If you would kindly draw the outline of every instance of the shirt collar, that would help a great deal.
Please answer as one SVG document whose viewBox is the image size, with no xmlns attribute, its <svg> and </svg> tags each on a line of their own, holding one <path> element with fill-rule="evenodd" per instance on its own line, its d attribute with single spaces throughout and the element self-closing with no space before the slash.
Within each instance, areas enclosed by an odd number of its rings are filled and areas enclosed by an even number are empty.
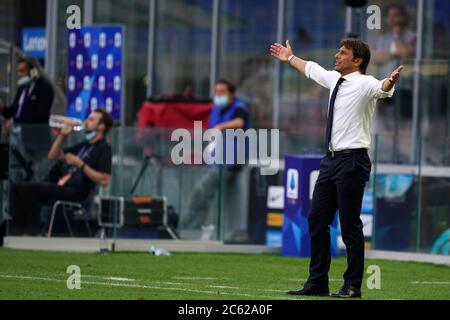
<svg viewBox="0 0 450 320">
<path fill-rule="evenodd" d="M 91 145 L 94 146 L 99 146 L 104 144 L 105 142 L 106 144 L 106 139 L 104 136 L 103 138 L 99 140 L 92 144 L 88 141 L 87 142 L 87 146 Z"/>
<path fill-rule="evenodd" d="M 358 76 L 362 74 L 361 73 L 360 71 L 355 71 L 355 72 L 348 74 L 342 77 L 344 78 L 344 79 L 348 81 L 349 80 Z"/>
</svg>

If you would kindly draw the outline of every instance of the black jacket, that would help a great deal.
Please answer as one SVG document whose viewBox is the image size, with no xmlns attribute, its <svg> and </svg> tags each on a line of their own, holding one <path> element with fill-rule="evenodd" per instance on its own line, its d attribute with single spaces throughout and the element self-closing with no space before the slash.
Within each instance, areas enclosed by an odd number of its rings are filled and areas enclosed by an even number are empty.
<svg viewBox="0 0 450 320">
<path fill-rule="evenodd" d="M 41 77 L 35 81 L 34 86 L 25 98 L 21 113 L 16 119 L 16 114 L 19 107 L 19 101 L 23 90 L 28 87 L 29 88 L 31 84 L 19 86 L 14 101 L 10 107 L 4 109 L 3 114 L 4 118 L 14 118 L 15 124 L 48 124 L 50 112 L 54 97 L 54 92 L 50 83 L 45 79 Z"/>
</svg>

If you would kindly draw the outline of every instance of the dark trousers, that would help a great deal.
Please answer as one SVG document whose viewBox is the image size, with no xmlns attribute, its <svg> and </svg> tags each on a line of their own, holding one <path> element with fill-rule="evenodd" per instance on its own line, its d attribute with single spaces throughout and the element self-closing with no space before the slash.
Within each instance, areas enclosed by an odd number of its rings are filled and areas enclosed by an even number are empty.
<svg viewBox="0 0 450 320">
<path fill-rule="evenodd" d="M 363 226 L 360 216 L 364 188 L 370 176 L 371 162 L 366 152 L 337 155 L 333 157 L 327 156 L 321 160 L 319 176 L 315 186 L 310 214 L 308 218 L 309 230 L 311 238 L 311 257 L 308 283 L 320 286 L 328 286 L 328 273 L 331 261 L 330 248 L 330 233 L 329 226 L 333 221 L 338 208 L 342 236 L 347 252 L 347 269 L 344 274 L 344 285 L 350 285 L 360 289 L 364 272 L 364 243 Z"/>
<path fill-rule="evenodd" d="M 50 182 L 40 182 L 38 183 L 18 183 L 12 185 L 10 201 L 10 210 L 13 221 L 11 226 L 11 230 L 14 234 L 21 233 L 34 235 L 40 232 L 44 226 L 41 217 L 41 206 L 48 205 L 57 200 L 80 202 L 86 198 L 85 193 L 76 188 L 68 187 L 64 186 L 62 187 Z"/>
</svg>

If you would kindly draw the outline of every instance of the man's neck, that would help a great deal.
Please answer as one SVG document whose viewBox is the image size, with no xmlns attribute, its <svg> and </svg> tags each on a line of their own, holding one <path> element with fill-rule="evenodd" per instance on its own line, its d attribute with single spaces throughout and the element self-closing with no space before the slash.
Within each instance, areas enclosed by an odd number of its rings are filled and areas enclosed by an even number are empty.
<svg viewBox="0 0 450 320">
<path fill-rule="evenodd" d="M 353 70 L 348 70 L 340 72 L 341 73 L 341 77 L 343 77 L 352 73 L 359 71 L 359 69 L 351 69 Z"/>
<path fill-rule="evenodd" d="M 403 33 L 403 29 L 405 29 L 401 26 L 394 26 L 392 30 L 392 34 L 397 35 L 397 36 L 402 34 Z"/>
<path fill-rule="evenodd" d="M 94 139 L 89 140 L 89 144 L 93 145 L 94 144 L 103 139 L 104 137 L 104 135 L 99 133 L 93 138 Z"/>
</svg>

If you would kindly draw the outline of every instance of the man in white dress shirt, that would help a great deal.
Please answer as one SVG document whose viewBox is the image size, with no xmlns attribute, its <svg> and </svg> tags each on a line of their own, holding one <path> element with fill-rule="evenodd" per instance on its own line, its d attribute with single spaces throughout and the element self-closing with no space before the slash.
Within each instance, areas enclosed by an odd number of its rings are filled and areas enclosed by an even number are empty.
<svg viewBox="0 0 450 320">
<path fill-rule="evenodd" d="M 311 237 L 311 257 L 309 271 L 309 277 L 302 290 L 291 291 L 287 294 L 300 295 L 329 295 L 328 276 L 331 261 L 330 250 L 330 226 L 338 208 L 343 240 L 347 250 L 347 269 L 344 274 L 344 285 L 335 297 L 361 298 L 361 286 L 364 273 L 364 243 L 363 226 L 360 216 L 361 207 L 364 189 L 370 175 L 371 165 L 367 150 L 370 146 L 372 119 L 377 100 L 381 98 L 392 97 L 394 90 L 394 85 L 399 77 L 403 66 L 398 67 L 389 77 L 381 81 L 365 74 L 370 60 L 370 48 L 366 43 L 356 39 L 343 39 L 335 56 L 334 71 L 327 71 L 315 62 L 304 60 L 294 55 L 288 40 L 286 46 L 276 43 L 270 47 L 271 55 L 294 68 L 330 91 L 327 126 L 325 140 L 327 152 L 320 165 L 320 173 L 314 189 L 312 204 L 308 219 L 309 229 Z"/>
</svg>

